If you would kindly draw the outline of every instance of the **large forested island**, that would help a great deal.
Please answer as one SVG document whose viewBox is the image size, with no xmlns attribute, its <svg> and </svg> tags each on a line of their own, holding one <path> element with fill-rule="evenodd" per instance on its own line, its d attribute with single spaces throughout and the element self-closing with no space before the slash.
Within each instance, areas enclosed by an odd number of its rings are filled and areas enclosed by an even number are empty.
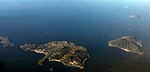
<svg viewBox="0 0 150 72">
<path fill-rule="evenodd" d="M 46 59 L 50 60 L 48 61 L 53 61 L 60 62 L 65 65 L 69 66 L 78 67 L 82 69 L 84 68 L 84 63 L 86 60 L 87 58 L 88 60 L 89 54 L 87 52 L 86 48 L 81 46 L 78 46 L 73 43 L 66 41 L 51 41 L 53 42 L 49 42 L 45 44 L 28 44 L 22 45 L 19 47 L 26 51 L 33 51 L 37 53 L 43 54 L 46 56 L 44 57 L 43 58 L 39 60 L 38 64 L 41 65 L 43 65 Z"/>
<path fill-rule="evenodd" d="M 142 49 L 142 42 L 135 37 L 133 36 L 123 36 L 123 37 L 113 40 L 109 41 L 108 44 L 109 46 L 119 48 L 124 51 L 133 53 L 140 54 L 140 55 L 143 54 Z"/>
</svg>

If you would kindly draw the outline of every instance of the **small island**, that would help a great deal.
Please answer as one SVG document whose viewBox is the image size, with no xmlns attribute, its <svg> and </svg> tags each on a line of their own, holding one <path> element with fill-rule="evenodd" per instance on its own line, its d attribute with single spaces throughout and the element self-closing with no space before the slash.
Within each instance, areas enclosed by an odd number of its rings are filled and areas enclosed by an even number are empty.
<svg viewBox="0 0 150 72">
<path fill-rule="evenodd" d="M 40 65 L 44 65 L 43 64 L 47 58 L 50 61 L 54 61 L 59 62 L 65 65 L 70 66 L 77 67 L 81 69 L 85 68 L 84 67 L 84 63 L 89 57 L 89 55 L 85 47 L 74 45 L 76 44 L 66 41 L 51 41 L 53 42 L 49 42 L 45 44 L 28 44 L 22 45 L 19 47 L 26 51 L 32 51 L 40 54 L 44 54 L 45 56 L 39 60 L 38 64 Z"/>
<path fill-rule="evenodd" d="M 139 15 L 129 15 L 128 18 L 131 19 L 138 19 L 142 17 Z"/>
<path fill-rule="evenodd" d="M 140 55 L 144 53 L 141 51 L 142 46 L 142 42 L 139 40 L 138 40 L 133 36 L 123 36 L 123 37 L 113 40 L 109 41 L 108 44 L 109 46 L 119 48 L 124 51 L 138 54 Z"/>
<path fill-rule="evenodd" d="M 0 44 L 4 45 L 2 46 L 4 47 L 13 46 L 15 45 L 11 42 L 10 41 L 8 36 L 0 36 Z"/>
</svg>

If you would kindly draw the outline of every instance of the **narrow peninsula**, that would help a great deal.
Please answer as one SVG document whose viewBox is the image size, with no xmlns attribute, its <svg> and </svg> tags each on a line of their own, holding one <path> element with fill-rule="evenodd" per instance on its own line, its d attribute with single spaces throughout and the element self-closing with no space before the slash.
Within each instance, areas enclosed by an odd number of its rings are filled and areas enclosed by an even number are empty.
<svg viewBox="0 0 150 72">
<path fill-rule="evenodd" d="M 26 51 L 32 51 L 40 54 L 44 54 L 45 56 L 39 60 L 38 64 L 41 65 L 43 65 L 46 59 L 48 59 L 50 61 L 54 61 L 59 62 L 65 65 L 70 66 L 77 67 L 81 69 L 85 68 L 84 67 L 84 63 L 89 57 L 89 55 L 85 47 L 74 45 L 76 44 L 66 41 L 51 41 L 53 42 L 49 42 L 45 44 L 28 44 L 22 45 L 19 47 Z"/>
</svg>

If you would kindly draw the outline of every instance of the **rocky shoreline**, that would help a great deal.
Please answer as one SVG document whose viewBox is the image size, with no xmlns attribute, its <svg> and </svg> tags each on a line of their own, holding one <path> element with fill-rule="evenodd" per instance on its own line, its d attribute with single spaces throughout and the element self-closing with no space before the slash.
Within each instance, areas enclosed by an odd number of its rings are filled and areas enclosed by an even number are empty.
<svg viewBox="0 0 150 72">
<path fill-rule="evenodd" d="M 41 59 L 40 59 L 38 63 L 39 65 L 43 65 L 46 59 L 48 59 L 50 61 L 54 61 L 59 62 L 65 65 L 70 66 L 77 67 L 81 69 L 85 68 L 84 67 L 84 63 L 89 57 L 89 55 L 85 47 L 74 45 L 76 44 L 66 41 L 51 41 L 53 42 L 49 42 L 45 44 L 28 44 L 22 45 L 19 47 L 26 51 L 33 51 L 40 54 L 44 54 L 45 56 Z"/>
</svg>

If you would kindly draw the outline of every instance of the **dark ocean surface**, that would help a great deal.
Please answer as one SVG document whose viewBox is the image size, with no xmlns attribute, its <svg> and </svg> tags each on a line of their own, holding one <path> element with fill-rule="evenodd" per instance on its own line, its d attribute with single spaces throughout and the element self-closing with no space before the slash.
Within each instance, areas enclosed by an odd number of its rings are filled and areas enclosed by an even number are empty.
<svg viewBox="0 0 150 72">
<path fill-rule="evenodd" d="M 0 35 L 8 35 L 13 43 L 15 43 L 15 47 L 2 48 L 4 47 L 0 46 L 0 68 L 5 72 L 150 72 L 150 31 L 150 4 L 149 6 L 150 1 L 142 0 L 0 0 Z M 45 55 L 37 54 L 33 52 L 26 52 L 19 48 L 20 45 L 27 43 L 31 43 L 42 44 L 46 43 L 50 41 L 63 41 L 66 40 L 75 43 L 76 45 L 80 45 L 86 47 L 91 57 L 85 62 L 85 67 L 83 70 L 76 68 L 65 66 L 63 64 L 55 62 L 47 62 L 42 67 L 37 64 L 38 60 Z M 138 38 L 138 39 L 142 40 L 143 44 L 143 48 L 144 54 L 140 56 L 132 53 L 127 53 L 116 48 L 109 47 L 106 43 L 110 40 L 118 38 L 126 35 L 132 35 Z M 128 16 L 130 15 L 138 15 L 141 17 L 137 19 L 129 19 Z M 49 70 L 54 69 L 51 71 Z"/>
</svg>

